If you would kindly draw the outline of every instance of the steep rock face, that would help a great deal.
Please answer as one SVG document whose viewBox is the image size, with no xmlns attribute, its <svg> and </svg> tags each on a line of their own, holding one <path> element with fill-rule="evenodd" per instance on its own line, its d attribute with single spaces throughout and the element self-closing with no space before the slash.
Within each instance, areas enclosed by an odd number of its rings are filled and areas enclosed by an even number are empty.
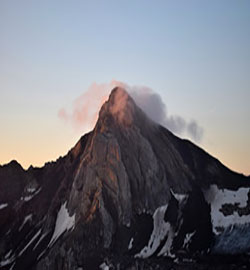
<svg viewBox="0 0 250 270">
<path fill-rule="evenodd" d="M 0 253 L 1 255 L 0 268 L 7 269 L 14 267 L 17 269 L 26 269 L 31 267 L 44 249 L 43 245 L 47 245 L 52 235 L 59 208 L 63 199 L 65 199 L 71 188 L 72 182 L 72 178 L 78 165 L 80 157 L 89 134 L 83 136 L 74 148 L 63 158 L 59 158 L 56 162 L 48 163 L 42 168 L 34 168 L 30 167 L 27 171 L 23 170 L 20 165 L 16 162 L 5 165 L 0 169 L 0 189 L 3 195 L 5 190 L 9 190 L 10 195 L 1 197 L 1 205 L 8 205 L 0 211 L 1 228 L 0 233 Z M 15 171 L 18 170 L 18 175 Z M 13 171 L 13 165 L 15 166 Z"/>
<path fill-rule="evenodd" d="M 184 253 L 191 255 L 197 252 L 235 253 L 247 251 L 250 247 L 249 241 L 240 244 L 241 249 L 232 243 L 230 249 L 225 245 L 226 241 L 235 242 L 235 237 L 243 234 L 249 227 L 250 220 L 249 179 L 231 171 L 201 149 L 188 141 L 179 139 L 166 129 L 151 121 L 122 88 L 115 88 L 100 111 L 98 120 L 94 130 L 81 138 L 75 147 L 63 158 L 40 169 L 32 168 L 25 172 L 16 162 L 0 169 L 0 184 L 7 188 L 9 180 L 18 184 L 12 195 L 5 196 L 1 205 L 7 202 L 11 205 L 0 210 L 0 218 L 5 213 L 5 219 L 0 224 L 4 228 L 1 232 L 1 256 L 0 268 L 7 269 L 82 269 L 97 269 L 105 256 L 126 255 L 131 257 L 146 258 L 159 255 L 174 257 Z M 233 194 L 237 197 L 233 202 L 229 197 Z M 234 226 L 233 234 L 229 233 L 231 226 Z M 243 218 L 237 222 L 238 216 Z"/>
</svg>

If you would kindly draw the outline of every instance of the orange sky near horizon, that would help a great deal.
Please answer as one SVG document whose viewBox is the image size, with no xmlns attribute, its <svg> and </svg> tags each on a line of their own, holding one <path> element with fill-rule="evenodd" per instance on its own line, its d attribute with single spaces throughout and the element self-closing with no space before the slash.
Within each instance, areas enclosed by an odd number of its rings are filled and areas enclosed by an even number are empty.
<svg viewBox="0 0 250 270">
<path fill-rule="evenodd" d="M 6 128 L 2 130 L 0 144 L 0 165 L 6 164 L 12 160 L 17 160 L 25 170 L 31 165 L 35 167 L 41 167 L 47 162 L 54 161 L 61 156 L 63 156 L 75 145 L 82 135 L 89 131 L 94 127 L 86 126 L 80 130 L 72 129 L 72 127 L 58 118 L 56 109 L 54 109 L 54 114 L 49 118 L 45 115 L 40 117 L 40 123 L 35 115 L 29 115 L 23 116 L 20 114 L 10 121 L 3 123 Z M 225 132 L 222 127 L 216 126 L 210 129 L 206 126 L 204 137 L 198 145 L 210 154 L 218 159 L 225 165 L 234 171 L 250 176 L 249 155 L 249 150 L 245 143 L 248 139 L 247 135 L 234 130 L 229 131 L 231 136 L 225 137 Z M 188 137 L 184 135 L 181 137 Z"/>
<path fill-rule="evenodd" d="M 207 1 L 194 0 L 190 1 L 149 1 L 140 0 L 136 1 L 69 1 L 53 0 L 35 1 L 1 0 L 0 5 L 0 99 L 0 165 L 15 159 L 25 168 L 31 166 L 41 166 L 48 161 L 55 160 L 69 151 L 84 133 L 92 129 L 97 115 L 91 109 L 100 106 L 101 100 L 88 100 L 89 104 L 85 104 L 83 98 L 78 99 L 83 106 L 78 112 L 72 109 L 78 97 L 86 97 L 86 92 L 95 81 L 97 87 L 105 85 L 114 78 L 130 85 L 143 85 L 149 87 L 160 96 L 170 116 L 180 116 L 186 124 L 195 123 L 204 130 L 204 135 L 198 145 L 231 169 L 250 176 L 250 105 L 250 1 L 213 0 Z M 84 113 L 92 115 L 92 120 L 81 127 L 78 120 L 82 120 Z M 185 132 L 182 137 L 192 139 Z"/>
</svg>

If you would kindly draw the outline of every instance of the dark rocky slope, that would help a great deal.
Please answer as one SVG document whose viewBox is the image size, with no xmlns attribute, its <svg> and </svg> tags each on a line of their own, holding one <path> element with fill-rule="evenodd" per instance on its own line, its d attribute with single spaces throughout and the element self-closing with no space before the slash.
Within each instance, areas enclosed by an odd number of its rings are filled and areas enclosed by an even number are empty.
<svg viewBox="0 0 250 270">
<path fill-rule="evenodd" d="M 17 162 L 13 162 L 0 168 L 0 241 L 0 269 L 35 269 L 39 270 L 52 269 L 98 269 L 106 257 L 106 264 L 103 268 L 109 264 L 121 269 L 156 269 L 155 262 L 160 267 L 175 267 L 180 270 L 185 259 L 201 261 L 199 268 L 208 265 L 207 256 L 220 256 L 224 259 L 226 254 L 246 254 L 250 249 L 250 183 L 249 178 L 231 171 L 200 148 L 188 141 L 180 139 L 166 129 L 150 120 L 123 89 L 115 87 L 106 103 L 102 106 L 96 126 L 92 132 L 83 136 L 73 149 L 64 157 L 55 162 L 46 164 L 43 168 L 30 168 L 25 172 Z M 243 266 L 247 264 L 247 256 L 244 255 Z M 159 255 L 170 259 L 158 260 Z M 239 266 L 238 257 L 235 262 Z"/>
</svg>

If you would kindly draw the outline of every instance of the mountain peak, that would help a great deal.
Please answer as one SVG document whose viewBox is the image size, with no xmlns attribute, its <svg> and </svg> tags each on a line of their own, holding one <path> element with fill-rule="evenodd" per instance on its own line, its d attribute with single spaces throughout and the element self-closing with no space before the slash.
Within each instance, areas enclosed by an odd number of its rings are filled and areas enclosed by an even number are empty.
<svg viewBox="0 0 250 270">
<path fill-rule="evenodd" d="M 102 107 L 99 114 L 99 118 L 102 118 L 106 116 L 111 116 L 117 123 L 122 124 L 128 126 L 132 124 L 134 120 L 135 112 L 136 112 L 138 108 L 133 100 L 125 89 L 120 87 L 115 87 L 111 92 L 108 101 L 105 102 Z"/>
<path fill-rule="evenodd" d="M 122 87 L 118 86 L 112 89 L 110 94 L 109 96 L 109 100 L 111 100 L 115 98 L 120 95 L 120 96 L 122 95 L 126 96 L 125 95 L 129 96 L 128 92 Z"/>
<path fill-rule="evenodd" d="M 132 102 L 134 103 L 132 99 L 124 88 L 120 87 L 115 87 L 111 92 L 109 97 L 108 102 L 110 106 L 111 110 L 112 113 L 116 113 L 123 110 L 128 106 L 130 102 Z"/>
<path fill-rule="evenodd" d="M 0 269 L 33 269 L 37 270 L 52 269 L 98 269 L 102 262 L 124 269 L 141 268 L 147 264 L 148 269 L 156 269 L 154 257 L 167 256 L 174 258 L 169 267 L 180 268 L 175 262 L 181 262 L 187 259 L 199 258 L 204 261 L 209 261 L 209 254 L 223 254 L 244 254 L 250 250 L 250 225 L 250 187 L 249 178 L 230 171 L 217 160 L 190 142 L 180 139 L 150 120 L 123 88 L 117 87 L 112 90 L 108 100 L 102 106 L 95 129 L 82 137 L 75 147 L 63 158 L 59 159 L 51 165 L 26 171 L 21 169 L 15 160 L 8 165 L 0 166 Z M 134 258 L 148 258 L 147 263 L 138 265 Z M 161 260 L 160 269 L 167 269 L 169 260 Z M 208 268 L 202 265 L 195 269 Z"/>
</svg>

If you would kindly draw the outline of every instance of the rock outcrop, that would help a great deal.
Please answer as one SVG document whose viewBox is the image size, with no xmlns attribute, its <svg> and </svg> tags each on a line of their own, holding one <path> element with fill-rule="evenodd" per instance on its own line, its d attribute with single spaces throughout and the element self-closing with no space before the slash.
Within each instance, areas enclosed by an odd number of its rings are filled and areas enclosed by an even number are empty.
<svg viewBox="0 0 250 270">
<path fill-rule="evenodd" d="M 0 269 L 35 269 L 39 270 L 52 269 L 68 270 L 75 269 L 98 269 L 100 265 L 108 267 L 108 261 L 102 263 L 105 258 L 113 258 L 121 269 L 127 269 L 123 261 L 117 262 L 117 258 L 142 259 L 164 256 L 174 259 L 213 254 L 246 254 L 250 249 L 250 182 L 249 178 L 231 171 L 210 155 L 189 141 L 180 139 L 163 127 L 152 121 L 134 102 L 124 89 L 115 88 L 100 110 L 99 118 L 93 131 L 83 136 L 76 145 L 66 156 L 46 165 L 42 168 L 30 168 L 26 172 L 16 161 L 0 167 Z"/>
</svg>

